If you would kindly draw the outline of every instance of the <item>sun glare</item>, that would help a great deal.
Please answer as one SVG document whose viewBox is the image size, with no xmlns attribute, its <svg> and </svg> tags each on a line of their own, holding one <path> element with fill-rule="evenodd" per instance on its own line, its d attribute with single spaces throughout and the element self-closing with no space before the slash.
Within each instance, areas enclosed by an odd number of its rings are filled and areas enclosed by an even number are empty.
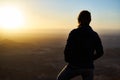
<svg viewBox="0 0 120 80">
<path fill-rule="evenodd" d="M 24 20 L 25 22 L 24 17 L 21 11 L 17 8 L 13 6 L 3 6 L 1 7 L 0 8 L 0 27 L 4 30 L 14 30 L 18 29 L 24 25 Z"/>
</svg>

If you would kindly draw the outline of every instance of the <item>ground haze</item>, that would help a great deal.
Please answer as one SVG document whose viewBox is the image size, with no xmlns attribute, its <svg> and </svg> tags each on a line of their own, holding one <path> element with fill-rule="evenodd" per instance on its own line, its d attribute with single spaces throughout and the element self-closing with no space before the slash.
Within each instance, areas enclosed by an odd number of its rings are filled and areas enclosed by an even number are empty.
<svg viewBox="0 0 120 80">
<path fill-rule="evenodd" d="M 24 42 L 17 42 L 13 40 L 7 39 L 2 39 L 0 42 L 0 80 L 55 80 L 59 72 L 63 68 L 66 63 L 64 61 L 64 57 L 63 52 L 67 37 L 65 33 L 65 35 L 61 34 L 54 36 L 54 34 L 51 35 L 49 34 L 48 33 L 49 37 L 40 38 L 40 37 L 33 40 L 29 40 Z M 95 72 L 95 80 L 119 80 L 120 78 L 120 44 L 120 36 L 119 34 L 115 34 L 111 35 L 112 34 L 108 34 L 104 35 L 100 35 L 101 39 L 102 39 L 105 53 L 103 57 L 96 61 L 95 62 L 95 67 L 96 65 Z M 73 80 L 80 80 L 81 77 L 78 77 Z"/>
</svg>

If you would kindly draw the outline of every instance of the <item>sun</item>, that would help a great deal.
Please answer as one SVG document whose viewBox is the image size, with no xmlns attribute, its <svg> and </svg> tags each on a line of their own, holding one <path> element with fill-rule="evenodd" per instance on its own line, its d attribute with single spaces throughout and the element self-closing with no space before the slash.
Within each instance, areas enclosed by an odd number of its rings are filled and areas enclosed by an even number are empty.
<svg viewBox="0 0 120 80">
<path fill-rule="evenodd" d="M 4 6 L 0 7 L 0 27 L 2 27 L 2 29 L 7 30 L 14 30 L 18 29 L 22 26 L 24 25 L 25 20 L 21 10 L 18 8 L 14 6 Z"/>
</svg>

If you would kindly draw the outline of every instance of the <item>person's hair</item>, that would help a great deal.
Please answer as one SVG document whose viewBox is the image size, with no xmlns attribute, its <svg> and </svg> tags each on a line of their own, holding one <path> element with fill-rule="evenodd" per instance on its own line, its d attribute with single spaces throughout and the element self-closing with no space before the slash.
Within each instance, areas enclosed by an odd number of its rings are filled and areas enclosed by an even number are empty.
<svg viewBox="0 0 120 80">
<path fill-rule="evenodd" d="M 78 23 L 81 25 L 89 25 L 91 20 L 91 13 L 89 11 L 85 10 L 81 11 L 78 17 Z"/>
</svg>

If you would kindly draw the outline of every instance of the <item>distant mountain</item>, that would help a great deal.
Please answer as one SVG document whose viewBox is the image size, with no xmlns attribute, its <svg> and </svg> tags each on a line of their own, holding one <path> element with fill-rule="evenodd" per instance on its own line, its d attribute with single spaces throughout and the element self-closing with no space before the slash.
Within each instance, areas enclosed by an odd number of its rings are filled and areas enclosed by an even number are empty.
<svg viewBox="0 0 120 80">
<path fill-rule="evenodd" d="M 12 40 L 6 39 L 0 41 L 0 46 L 14 46 L 18 44 L 18 43 Z"/>
<path fill-rule="evenodd" d="M 29 49 L 34 47 L 34 44 L 30 43 L 22 42 L 17 42 L 13 40 L 5 39 L 3 40 L 1 40 L 0 43 L 0 50 L 6 50 L 10 51 L 19 49 L 19 50 L 23 49 L 21 50 L 25 49 Z"/>
</svg>

